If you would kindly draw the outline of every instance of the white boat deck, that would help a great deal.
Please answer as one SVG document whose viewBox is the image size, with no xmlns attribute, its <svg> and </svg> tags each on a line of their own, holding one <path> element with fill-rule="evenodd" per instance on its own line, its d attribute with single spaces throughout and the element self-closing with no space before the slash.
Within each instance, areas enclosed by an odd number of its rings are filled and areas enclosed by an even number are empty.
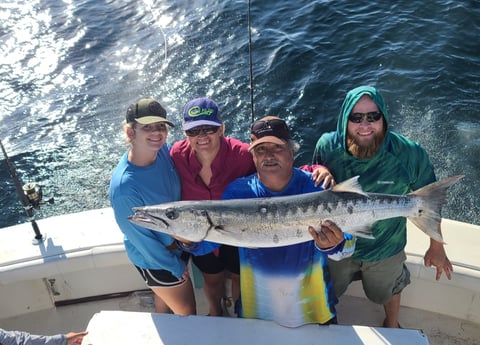
<svg viewBox="0 0 480 345">
<path fill-rule="evenodd" d="M 16 329 L 25 330 L 39 334 L 54 334 L 64 332 L 68 330 L 80 331 L 88 328 L 91 333 L 93 328 L 89 324 L 92 318 L 98 313 L 107 311 L 136 312 L 142 312 L 149 316 L 153 311 L 153 300 L 150 292 L 143 291 L 132 293 L 129 297 L 116 298 L 105 300 L 88 302 L 76 305 L 64 306 L 36 312 L 13 318 L 0 320 L 0 327 L 7 329 Z M 436 345 L 480 345 L 480 325 L 475 323 L 413 308 L 401 307 L 400 317 L 406 329 L 414 330 L 427 337 L 427 344 Z M 378 330 L 384 316 L 382 308 L 362 298 L 347 295 L 342 297 L 337 309 L 341 317 L 340 324 L 348 326 L 359 324 L 358 320 L 362 320 L 361 325 L 373 327 Z M 205 315 L 207 311 L 206 305 L 200 305 L 199 315 Z M 122 333 L 121 328 L 116 328 L 115 336 Z M 197 295 L 201 296 L 202 292 L 198 290 Z M 383 343 L 384 344 L 396 344 L 395 342 Z M 141 327 L 134 332 L 141 332 Z M 215 320 L 224 319 L 209 317 Z M 297 344 L 304 344 L 297 340 Z M 83 344 L 90 344 L 90 341 Z"/>
<path fill-rule="evenodd" d="M 190 316 L 184 317 L 174 315 L 111 311 L 103 311 L 94 315 L 88 326 L 89 334 L 84 340 L 85 344 L 120 345 L 140 344 L 147 345 L 157 345 L 221 344 L 240 345 L 249 344 L 273 344 L 280 345 L 303 344 L 317 344 L 328 339 L 328 344 L 335 345 L 349 344 L 354 345 L 361 344 L 378 345 L 391 344 L 428 345 L 428 338 L 419 331 L 378 328 L 363 326 L 348 326 L 336 325 L 328 326 L 308 325 L 296 328 L 287 328 L 271 322 L 261 320 L 200 316 Z"/>
<path fill-rule="evenodd" d="M 113 219 L 111 209 L 102 209 L 71 215 L 51 218 L 38 221 L 41 230 L 47 237 L 43 244 L 34 246 L 30 243 L 34 235 L 29 223 L 0 230 L 0 327 L 45 334 L 84 330 L 94 315 L 108 315 L 99 313 L 103 311 L 142 312 L 152 318 L 153 305 L 150 291 L 137 292 L 126 296 L 108 299 L 100 298 L 106 293 L 145 290 L 145 286 L 123 251 L 122 236 Z M 402 327 L 413 330 L 415 334 L 424 333 L 431 345 L 464 344 L 469 345 L 480 344 L 480 253 L 477 248 L 480 243 L 480 227 L 444 219 L 443 226 L 448 256 L 454 264 L 454 276 L 450 282 L 444 276 L 439 282 L 435 282 L 435 269 L 423 267 L 423 255 L 428 245 L 428 237 L 416 229 L 409 228 L 409 243 L 407 247 L 408 265 L 412 274 L 412 284 L 403 292 L 400 319 Z M 337 308 L 340 325 L 355 325 L 370 326 L 372 331 L 380 329 L 384 316 L 382 307 L 365 300 L 360 284 L 356 281 L 341 299 Z M 197 289 L 198 313 L 204 316 L 207 311 L 201 289 Z M 85 303 L 59 306 L 72 300 Z M 223 323 L 225 318 L 207 318 L 213 320 Z M 87 302 L 92 296 L 100 296 L 98 300 Z M 245 322 L 236 318 L 226 322 Z M 390 341 L 381 344 L 395 344 Z"/>
</svg>

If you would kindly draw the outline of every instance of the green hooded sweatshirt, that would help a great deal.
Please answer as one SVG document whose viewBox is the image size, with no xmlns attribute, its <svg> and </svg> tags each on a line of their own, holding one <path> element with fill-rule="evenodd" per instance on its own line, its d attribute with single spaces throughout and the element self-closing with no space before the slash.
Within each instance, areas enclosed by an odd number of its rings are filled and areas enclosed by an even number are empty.
<svg viewBox="0 0 480 345">
<path fill-rule="evenodd" d="M 322 164 L 328 167 L 338 183 L 355 176 L 359 175 L 359 181 L 364 191 L 369 192 L 403 195 L 436 181 L 436 178 L 433 167 L 425 150 L 418 144 L 395 132 L 388 130 L 390 119 L 382 96 L 376 88 L 369 86 L 360 86 L 348 92 L 341 108 L 336 131 L 323 134 L 318 141 L 315 148 L 313 160 L 314 164 Z M 367 159 L 359 159 L 354 157 L 347 152 L 346 145 L 348 117 L 357 102 L 364 95 L 370 96 L 384 116 L 387 132 L 384 142 L 378 153 L 374 157 Z M 352 258 L 363 261 L 376 261 L 385 259 L 394 255 L 403 250 L 406 244 L 406 219 L 402 217 L 397 217 L 373 223 L 372 230 L 375 240 L 361 238 L 357 238 L 356 248 Z"/>
</svg>

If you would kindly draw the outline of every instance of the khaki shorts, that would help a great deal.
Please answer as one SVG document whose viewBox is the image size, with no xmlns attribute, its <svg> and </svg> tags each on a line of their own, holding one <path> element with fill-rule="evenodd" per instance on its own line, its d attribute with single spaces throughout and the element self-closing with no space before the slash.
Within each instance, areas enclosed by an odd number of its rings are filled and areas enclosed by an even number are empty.
<svg viewBox="0 0 480 345">
<path fill-rule="evenodd" d="M 387 304 L 394 294 L 399 294 L 410 282 L 410 273 L 404 263 L 407 258 L 403 250 L 397 254 L 386 259 L 374 262 L 365 262 L 347 258 L 340 261 L 329 260 L 329 266 L 333 282 L 335 292 L 338 298 L 345 292 L 349 284 L 355 280 L 361 280 L 366 296 L 373 302 L 379 304 Z"/>
</svg>

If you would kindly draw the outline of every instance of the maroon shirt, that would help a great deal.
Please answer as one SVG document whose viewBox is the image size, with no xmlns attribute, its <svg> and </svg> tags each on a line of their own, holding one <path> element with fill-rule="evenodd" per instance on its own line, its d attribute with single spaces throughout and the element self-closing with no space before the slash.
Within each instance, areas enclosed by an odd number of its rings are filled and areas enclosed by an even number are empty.
<svg viewBox="0 0 480 345">
<path fill-rule="evenodd" d="M 210 183 L 207 187 L 199 175 L 201 166 L 194 153 L 189 143 L 186 139 L 175 143 L 172 147 L 170 154 L 181 180 L 181 200 L 220 200 L 223 193 L 227 185 L 239 177 L 244 177 L 256 171 L 251 153 L 248 151 L 249 145 L 236 139 L 226 137 L 222 137 L 220 143 L 220 149 L 211 166 L 212 172 Z"/>
</svg>

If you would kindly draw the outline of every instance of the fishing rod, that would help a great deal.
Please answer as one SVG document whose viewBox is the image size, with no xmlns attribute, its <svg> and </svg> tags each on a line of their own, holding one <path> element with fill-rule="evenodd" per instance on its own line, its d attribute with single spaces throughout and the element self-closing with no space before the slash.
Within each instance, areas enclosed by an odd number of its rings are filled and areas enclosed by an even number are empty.
<svg viewBox="0 0 480 345">
<path fill-rule="evenodd" d="M 33 209 L 40 210 L 40 205 L 45 204 L 42 200 L 43 194 L 41 188 L 35 183 L 28 183 L 22 186 L 20 180 L 17 175 L 14 165 L 10 160 L 2 143 L 0 140 L 0 146 L 6 161 L 7 166 L 15 187 L 18 196 L 31 223 L 33 229 L 35 233 L 35 237 L 32 241 L 33 244 L 40 244 L 46 239 L 41 233 L 37 223 L 36 223 Z M 47 202 L 50 204 L 54 204 L 54 199 L 50 198 Z"/>
<path fill-rule="evenodd" d="M 248 34 L 249 40 L 248 46 L 249 48 L 249 61 L 250 83 L 250 94 L 251 114 L 251 123 L 255 122 L 254 121 L 254 93 L 253 72 L 253 62 L 252 55 L 251 26 L 251 0 L 249 0 L 248 3 L 248 28 L 249 36 Z"/>
</svg>

